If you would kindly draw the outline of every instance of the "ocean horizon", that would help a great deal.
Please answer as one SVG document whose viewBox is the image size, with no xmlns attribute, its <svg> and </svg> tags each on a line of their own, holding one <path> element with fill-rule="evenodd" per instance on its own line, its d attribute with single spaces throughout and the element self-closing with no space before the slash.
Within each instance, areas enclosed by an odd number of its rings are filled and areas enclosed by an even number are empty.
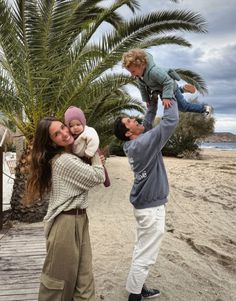
<svg viewBox="0 0 236 301">
<path fill-rule="evenodd" d="M 223 150 L 228 151 L 226 150 L 232 151 L 236 151 L 236 141 L 231 141 L 233 142 L 207 142 L 201 143 L 199 147 L 203 149 L 205 148 L 206 149 L 214 149 Z"/>
</svg>

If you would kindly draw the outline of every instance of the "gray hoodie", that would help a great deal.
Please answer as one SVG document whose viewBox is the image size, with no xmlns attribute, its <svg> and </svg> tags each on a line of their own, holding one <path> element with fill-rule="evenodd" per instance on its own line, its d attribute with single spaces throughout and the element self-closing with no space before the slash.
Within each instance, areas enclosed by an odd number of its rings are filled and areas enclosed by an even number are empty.
<svg viewBox="0 0 236 301">
<path fill-rule="evenodd" d="M 164 109 L 164 115 L 160 123 L 156 127 L 152 128 L 152 123 L 155 117 L 157 108 L 157 103 L 151 102 L 145 117 L 144 122 L 145 132 L 135 139 L 125 142 L 124 147 L 124 151 L 127 156 L 132 169 L 134 173 L 134 182 L 130 196 L 130 201 L 136 209 L 140 209 L 158 206 L 165 204 L 167 202 L 167 198 L 169 191 L 168 181 L 166 172 L 161 151 L 177 126 L 179 117 L 176 101 L 172 99 L 172 106 L 168 109 Z"/>
</svg>

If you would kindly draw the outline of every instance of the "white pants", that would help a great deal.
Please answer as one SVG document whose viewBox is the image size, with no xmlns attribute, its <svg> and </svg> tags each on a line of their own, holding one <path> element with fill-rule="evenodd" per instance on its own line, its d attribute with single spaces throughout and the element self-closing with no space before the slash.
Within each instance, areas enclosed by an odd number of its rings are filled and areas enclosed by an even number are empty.
<svg viewBox="0 0 236 301">
<path fill-rule="evenodd" d="M 136 219 L 137 223 L 137 236 L 134 248 L 132 262 L 126 285 L 126 288 L 128 292 L 136 294 L 140 294 L 143 285 L 147 277 L 150 266 L 154 264 L 156 261 L 162 239 L 164 234 L 165 224 L 165 205 L 161 206 L 143 209 L 134 209 L 134 215 Z"/>
</svg>

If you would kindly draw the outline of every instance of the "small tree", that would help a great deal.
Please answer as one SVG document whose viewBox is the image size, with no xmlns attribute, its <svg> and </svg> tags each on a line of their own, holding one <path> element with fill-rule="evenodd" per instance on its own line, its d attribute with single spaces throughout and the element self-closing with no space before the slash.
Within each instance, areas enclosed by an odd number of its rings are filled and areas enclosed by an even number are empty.
<svg viewBox="0 0 236 301">
<path fill-rule="evenodd" d="M 198 155 L 199 146 L 198 144 L 198 140 L 206 137 L 213 133 L 214 129 L 214 123 L 215 121 L 213 117 L 207 117 L 201 114 L 193 113 L 184 113 L 180 112 L 180 120 L 178 125 L 174 133 L 171 137 L 163 150 L 163 154 L 167 156 L 190 156 L 192 157 Z"/>
</svg>

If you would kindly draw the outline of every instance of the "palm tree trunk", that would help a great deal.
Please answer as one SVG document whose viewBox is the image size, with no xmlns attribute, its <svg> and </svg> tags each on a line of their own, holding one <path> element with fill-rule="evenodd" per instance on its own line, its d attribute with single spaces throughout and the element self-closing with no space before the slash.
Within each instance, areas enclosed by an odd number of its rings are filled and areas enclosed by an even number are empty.
<svg viewBox="0 0 236 301">
<path fill-rule="evenodd" d="M 11 199 L 10 203 L 12 212 L 11 219 L 18 220 L 24 222 L 37 222 L 42 220 L 46 213 L 48 204 L 48 200 L 38 200 L 29 206 L 24 206 L 24 200 L 26 197 L 26 188 L 25 190 L 27 178 L 29 171 L 29 167 L 31 155 L 30 154 L 32 149 L 28 146 L 25 150 L 24 148 L 21 156 L 17 162 L 15 173 L 15 177 Z"/>
<path fill-rule="evenodd" d="M 16 160 L 18 161 L 22 155 L 24 150 L 24 138 L 22 134 L 19 130 L 18 128 L 16 131 L 15 138 L 16 154 Z"/>
</svg>

